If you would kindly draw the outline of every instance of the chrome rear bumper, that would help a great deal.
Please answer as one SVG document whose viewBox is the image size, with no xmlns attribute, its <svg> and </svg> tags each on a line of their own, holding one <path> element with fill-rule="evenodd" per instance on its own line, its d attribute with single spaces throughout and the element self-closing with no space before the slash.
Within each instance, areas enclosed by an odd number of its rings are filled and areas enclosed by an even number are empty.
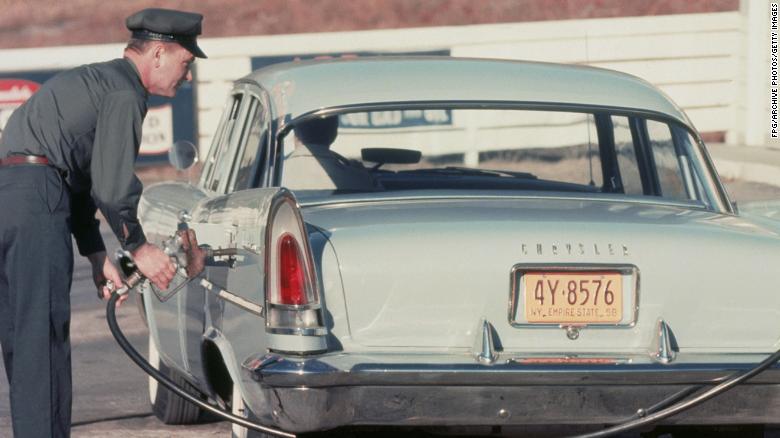
<svg viewBox="0 0 780 438">
<path fill-rule="evenodd" d="M 452 363 L 452 357 L 422 356 L 417 363 L 409 361 L 415 356 L 395 357 L 361 356 L 345 354 L 306 359 L 267 355 L 251 358 L 244 363 L 245 381 L 250 393 L 244 395 L 248 405 L 259 419 L 287 430 L 299 432 L 327 429 L 345 425 L 446 426 L 473 425 L 614 424 L 635 416 L 639 408 L 647 408 L 692 385 L 712 386 L 736 371 L 750 369 L 764 357 L 755 354 L 755 362 L 736 361 L 731 356 L 727 362 L 687 362 L 680 360 L 673 364 L 664 365 L 637 358 L 609 365 L 524 364 L 513 361 L 488 365 L 473 363 Z M 666 420 L 664 424 L 725 424 L 776 423 L 780 417 L 780 368 L 775 367 L 756 377 L 748 383 L 687 412 Z"/>
</svg>

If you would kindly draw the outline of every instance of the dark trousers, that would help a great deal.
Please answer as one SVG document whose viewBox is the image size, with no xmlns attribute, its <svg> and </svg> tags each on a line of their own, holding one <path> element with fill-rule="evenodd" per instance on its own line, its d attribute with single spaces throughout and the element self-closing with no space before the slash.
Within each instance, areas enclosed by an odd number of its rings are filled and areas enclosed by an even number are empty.
<svg viewBox="0 0 780 438">
<path fill-rule="evenodd" d="M 71 359 L 69 337 L 70 313 L 70 290 L 73 266 L 73 258 L 70 227 L 70 196 L 60 174 L 52 167 L 40 165 L 0 166 L 0 340 L 6 372 L 9 383 L 13 430 L 16 438 L 68 437 L 70 433 L 72 391 L 71 386 Z"/>
</svg>

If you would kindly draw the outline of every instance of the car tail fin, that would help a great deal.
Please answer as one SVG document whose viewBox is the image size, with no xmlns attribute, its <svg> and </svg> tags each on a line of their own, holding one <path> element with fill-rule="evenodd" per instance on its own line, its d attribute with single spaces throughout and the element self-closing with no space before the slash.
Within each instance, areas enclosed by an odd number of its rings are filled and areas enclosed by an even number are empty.
<svg viewBox="0 0 780 438">
<path fill-rule="evenodd" d="M 295 198 L 289 191 L 282 189 L 271 203 L 266 230 L 265 280 L 266 320 L 266 330 L 271 338 L 270 348 L 277 351 L 306 354 L 327 349 L 325 337 L 327 330 L 325 326 L 318 281 L 305 226 Z"/>
</svg>

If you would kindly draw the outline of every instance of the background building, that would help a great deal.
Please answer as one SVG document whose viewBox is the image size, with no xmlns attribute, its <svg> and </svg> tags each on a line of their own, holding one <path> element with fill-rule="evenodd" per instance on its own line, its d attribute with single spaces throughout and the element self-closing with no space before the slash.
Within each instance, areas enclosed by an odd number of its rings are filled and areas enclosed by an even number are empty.
<svg viewBox="0 0 780 438">
<path fill-rule="evenodd" d="M 407 53 L 515 59 L 583 64 L 623 71 L 644 78 L 662 89 L 683 108 L 708 142 L 775 147 L 770 135 L 770 2 L 766 0 L 648 0 L 366 0 L 346 2 L 334 0 L 200 1 L 192 0 L 104 2 L 97 0 L 43 1 L 0 0 L 0 130 L 12 108 L 33 91 L 35 85 L 63 68 L 119 57 L 128 35 L 123 19 L 136 10 L 154 6 L 198 11 L 206 15 L 201 45 L 210 58 L 197 61 L 193 86 L 183 90 L 175 100 L 155 99 L 146 122 L 144 151 L 150 161 L 177 139 L 191 139 L 204 150 L 208 147 L 232 81 L 261 66 L 280 61 L 327 56 L 357 56 Z"/>
</svg>

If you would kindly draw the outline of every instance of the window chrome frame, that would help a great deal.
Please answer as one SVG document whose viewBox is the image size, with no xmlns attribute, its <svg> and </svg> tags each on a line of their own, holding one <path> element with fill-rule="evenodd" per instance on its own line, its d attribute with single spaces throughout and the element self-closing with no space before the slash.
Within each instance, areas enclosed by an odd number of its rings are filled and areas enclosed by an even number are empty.
<svg viewBox="0 0 780 438">
<path fill-rule="evenodd" d="M 279 150 L 282 146 L 284 137 L 299 123 L 318 118 L 358 112 L 385 111 L 411 109 L 492 109 L 572 112 L 596 114 L 605 113 L 611 115 L 631 117 L 657 121 L 668 124 L 672 130 L 682 129 L 690 135 L 697 144 L 693 146 L 695 157 L 702 161 L 699 165 L 702 171 L 710 173 L 701 177 L 705 192 L 713 198 L 709 200 L 699 200 L 709 210 L 732 215 L 736 213 L 718 176 L 701 138 L 692 126 L 658 112 L 647 109 L 561 103 L 502 101 L 415 101 L 381 102 L 338 106 L 316 109 L 291 119 L 289 115 L 275 117 L 273 154 L 266 166 L 270 173 L 269 180 L 273 186 L 279 186 L 281 181 L 282 155 Z"/>
</svg>

